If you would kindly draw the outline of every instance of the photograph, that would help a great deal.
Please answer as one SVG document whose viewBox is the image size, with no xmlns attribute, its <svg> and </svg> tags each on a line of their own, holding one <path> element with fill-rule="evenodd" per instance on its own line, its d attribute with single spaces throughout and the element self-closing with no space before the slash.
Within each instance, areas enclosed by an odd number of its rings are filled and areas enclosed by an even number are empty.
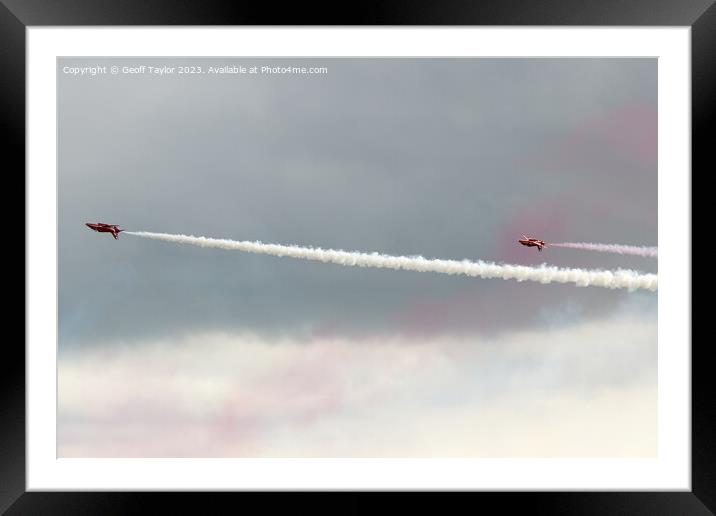
<svg viewBox="0 0 716 516">
<path fill-rule="evenodd" d="M 64 55 L 56 57 L 57 199 L 57 458 L 627 458 L 658 459 L 658 131 L 659 61 L 657 57 L 136 57 Z"/>
</svg>

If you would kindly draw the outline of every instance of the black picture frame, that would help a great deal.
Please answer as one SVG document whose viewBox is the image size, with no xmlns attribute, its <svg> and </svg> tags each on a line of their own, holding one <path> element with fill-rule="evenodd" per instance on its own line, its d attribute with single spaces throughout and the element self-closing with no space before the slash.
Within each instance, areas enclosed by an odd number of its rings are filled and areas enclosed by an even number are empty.
<svg viewBox="0 0 716 516">
<path fill-rule="evenodd" d="M 266 2 L 241 2 L 149 0 L 0 0 L 0 126 L 2 134 L 5 181 L 25 177 L 25 29 L 30 26 L 141 25 L 462 25 L 691 26 L 692 62 L 692 180 L 698 169 L 702 175 L 715 169 L 708 128 L 714 122 L 716 111 L 716 8 L 713 0 L 608 0 L 596 1 L 522 0 L 415 0 L 410 2 L 365 0 L 351 9 L 350 4 L 286 3 L 280 7 Z M 716 404 L 710 399 L 715 386 L 708 357 L 709 342 L 692 338 L 692 488 L 691 492 L 472 493 L 507 508 L 547 514 L 711 514 L 716 510 Z M 173 504 L 184 510 L 206 513 L 209 493 L 89 493 L 25 492 L 25 349 L 20 339 L 6 338 L 0 365 L 0 512 L 10 514 L 125 514 L 141 512 L 149 507 L 148 502 L 161 503 L 166 513 Z M 383 508 L 383 497 L 372 493 L 352 493 L 335 503 L 324 503 L 327 512 L 356 513 Z M 312 513 L 318 509 L 312 496 L 290 492 L 286 497 L 289 508 L 311 503 Z M 421 509 L 445 510 L 444 502 L 420 498 Z M 220 500 L 235 495 L 252 500 L 261 495 L 233 493 L 219 495 Z M 14 189 L 6 188 L 7 198 L 14 197 Z M 16 220 L 19 209 L 6 216 Z M 13 302 L 6 310 L 15 310 Z"/>
</svg>

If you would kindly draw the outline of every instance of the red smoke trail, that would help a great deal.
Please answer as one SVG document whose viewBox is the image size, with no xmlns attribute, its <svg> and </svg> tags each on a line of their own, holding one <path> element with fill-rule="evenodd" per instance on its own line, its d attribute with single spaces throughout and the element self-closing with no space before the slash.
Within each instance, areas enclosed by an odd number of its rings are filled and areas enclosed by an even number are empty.
<svg viewBox="0 0 716 516">
<path fill-rule="evenodd" d="M 588 243 L 549 243 L 548 246 L 553 247 L 571 248 L 585 250 L 620 254 L 625 255 L 635 255 L 645 257 L 657 258 L 658 251 L 658 247 L 649 247 L 622 245 L 610 244 Z"/>
</svg>

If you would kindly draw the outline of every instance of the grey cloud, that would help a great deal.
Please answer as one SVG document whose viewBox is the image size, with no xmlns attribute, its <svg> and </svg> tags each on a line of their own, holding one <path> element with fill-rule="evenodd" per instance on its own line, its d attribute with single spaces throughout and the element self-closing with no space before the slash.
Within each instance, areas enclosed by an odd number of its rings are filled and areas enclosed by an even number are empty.
<svg viewBox="0 0 716 516">
<path fill-rule="evenodd" d="M 545 210 L 554 209 L 561 228 L 545 238 L 656 245 L 656 151 L 634 134 L 655 132 L 657 63 L 652 59 L 400 59 L 281 59 L 276 62 L 329 67 L 327 76 L 193 77 L 165 78 L 114 76 L 75 78 L 58 73 L 59 181 L 59 301 L 61 345 L 217 328 L 277 332 L 330 329 L 346 331 L 424 331 L 420 305 L 434 311 L 434 329 L 495 330 L 544 324 L 546 313 L 562 314 L 572 305 L 571 317 L 590 319 L 618 307 L 630 294 L 538 285 L 521 285 L 387 271 L 357 270 L 211 250 L 190 249 L 121 237 L 119 242 L 91 233 L 81 224 L 92 219 L 121 224 L 127 228 L 434 257 L 508 260 L 514 257 L 499 244 L 526 220 L 538 225 Z M 551 262 L 559 265 L 656 269 L 656 264 L 642 259 L 597 256 L 564 249 L 558 253 L 515 255 L 525 263 Z M 138 59 L 65 58 L 57 64 L 130 64 Z M 209 64 L 209 60 L 151 59 L 158 64 Z M 268 59 L 211 59 L 214 64 L 265 63 Z M 462 315 L 446 309 L 467 298 Z"/>
</svg>

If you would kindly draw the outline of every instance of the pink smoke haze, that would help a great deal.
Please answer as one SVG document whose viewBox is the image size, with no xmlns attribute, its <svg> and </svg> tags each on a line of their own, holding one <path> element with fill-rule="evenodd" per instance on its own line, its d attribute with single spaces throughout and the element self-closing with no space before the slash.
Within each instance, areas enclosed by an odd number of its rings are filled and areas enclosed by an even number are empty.
<svg viewBox="0 0 716 516">
<path fill-rule="evenodd" d="M 602 116 L 573 129 L 538 155 L 532 156 L 521 165 L 526 166 L 536 166 L 546 169 L 567 169 L 580 166 L 587 161 L 587 157 L 598 157 L 611 154 L 626 158 L 635 165 L 651 167 L 656 165 L 658 156 L 657 110 L 651 106 L 639 104 L 630 104 L 613 109 Z M 614 175 L 609 168 L 604 168 L 599 174 Z"/>
</svg>

